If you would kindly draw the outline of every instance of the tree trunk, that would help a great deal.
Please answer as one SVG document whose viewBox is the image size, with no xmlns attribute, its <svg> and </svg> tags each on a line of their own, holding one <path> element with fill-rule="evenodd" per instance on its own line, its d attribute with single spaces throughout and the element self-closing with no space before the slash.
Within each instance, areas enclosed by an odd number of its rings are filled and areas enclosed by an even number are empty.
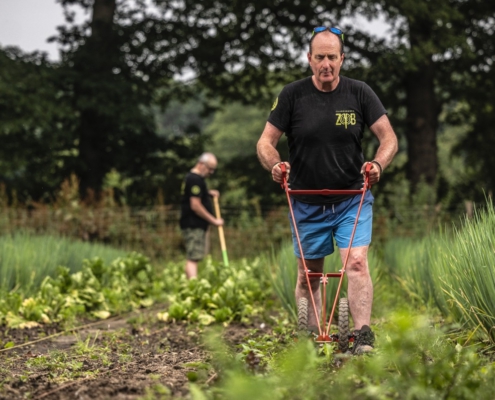
<svg viewBox="0 0 495 400">
<path fill-rule="evenodd" d="M 93 6 L 93 15 L 91 25 L 91 35 L 83 46 L 78 50 L 78 54 L 75 59 L 75 68 L 79 73 L 82 79 L 76 86 L 76 101 L 80 103 L 79 150 L 79 163 L 80 193 L 83 198 L 88 195 L 88 191 L 92 190 L 98 196 L 102 187 L 104 176 L 108 172 L 111 147 L 109 143 L 113 128 L 111 117 L 104 111 L 109 105 L 105 100 L 105 89 L 103 85 L 111 81 L 114 58 L 111 56 L 119 49 L 114 49 L 115 44 L 113 38 L 113 22 L 116 6 L 116 0 L 95 0 Z"/>
<path fill-rule="evenodd" d="M 419 46 L 427 41 L 428 30 L 421 26 L 411 29 L 411 54 L 421 55 L 422 59 L 415 62 L 414 69 L 406 73 L 404 84 L 406 92 L 406 102 L 407 114 L 405 131 L 408 149 L 408 163 L 406 167 L 406 173 L 413 192 L 421 180 L 430 185 L 434 185 L 436 181 L 438 166 L 437 143 L 436 138 L 438 123 L 439 109 L 434 90 L 435 66 L 432 60 L 431 54 L 425 53 L 421 54 Z"/>
<path fill-rule="evenodd" d="M 91 39 L 104 39 L 104 36 L 109 33 L 112 29 L 114 16 L 116 8 L 116 0 L 95 0 L 93 7 L 93 16 L 91 24 L 92 32 Z"/>
</svg>

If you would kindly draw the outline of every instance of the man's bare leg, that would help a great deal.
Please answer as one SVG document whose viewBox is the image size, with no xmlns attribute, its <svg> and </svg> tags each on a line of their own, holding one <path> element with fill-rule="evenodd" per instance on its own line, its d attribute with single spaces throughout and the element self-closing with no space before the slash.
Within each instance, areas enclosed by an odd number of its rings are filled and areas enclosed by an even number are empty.
<svg viewBox="0 0 495 400">
<path fill-rule="evenodd" d="M 197 268 L 198 262 L 196 261 L 190 260 L 186 260 L 185 271 L 187 278 L 190 279 L 196 277 L 197 277 Z"/>
<path fill-rule="evenodd" d="M 314 308 L 312 303 L 304 266 L 301 258 L 298 258 L 298 278 L 295 291 L 296 303 L 302 297 L 307 298 L 309 306 L 308 309 L 308 326 L 319 326 L 314 312 Z M 321 318 L 321 306 L 320 283 L 320 278 L 311 278 L 311 287 L 315 304 L 317 309 L 318 317 Z M 323 271 L 324 257 L 319 259 L 305 260 L 306 266 L 310 271 L 319 273 Z"/>
<path fill-rule="evenodd" d="M 373 287 L 368 267 L 367 254 L 369 246 L 361 246 L 352 248 L 346 268 L 346 272 L 348 280 L 348 297 L 350 310 L 354 324 L 354 329 L 359 330 L 364 325 L 370 325 L 373 296 Z M 344 264 L 347 253 L 347 249 L 340 249 L 340 254 Z"/>
</svg>

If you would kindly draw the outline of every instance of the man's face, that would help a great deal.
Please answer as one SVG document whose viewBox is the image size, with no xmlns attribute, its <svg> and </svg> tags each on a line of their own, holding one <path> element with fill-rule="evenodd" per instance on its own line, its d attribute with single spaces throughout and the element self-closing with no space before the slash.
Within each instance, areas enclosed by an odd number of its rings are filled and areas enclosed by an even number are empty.
<svg viewBox="0 0 495 400">
<path fill-rule="evenodd" d="M 217 161 L 215 160 L 210 159 L 208 162 L 202 163 L 203 167 L 204 167 L 203 170 L 204 177 L 207 177 L 211 175 L 215 172 L 217 165 Z"/>
<path fill-rule="evenodd" d="M 312 52 L 307 54 L 309 63 L 316 80 L 316 84 L 320 86 L 319 89 L 334 90 L 338 82 L 338 78 L 345 55 L 340 53 L 340 42 L 338 36 L 328 31 L 320 32 L 314 37 L 312 45 Z"/>
</svg>

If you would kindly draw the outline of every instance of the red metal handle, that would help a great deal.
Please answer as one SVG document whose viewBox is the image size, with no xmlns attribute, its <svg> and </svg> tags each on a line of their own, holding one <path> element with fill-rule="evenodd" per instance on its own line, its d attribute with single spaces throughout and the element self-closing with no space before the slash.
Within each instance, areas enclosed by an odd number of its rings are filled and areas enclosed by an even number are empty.
<svg viewBox="0 0 495 400">
<path fill-rule="evenodd" d="M 371 185 L 369 183 L 369 174 L 372 167 L 372 163 L 370 162 L 369 161 L 366 165 L 365 169 L 364 178 L 364 189 L 371 189 Z"/>
<path fill-rule="evenodd" d="M 281 186 L 284 190 L 287 184 L 287 168 L 284 162 L 282 162 L 278 165 L 280 165 L 282 173 L 282 181 Z"/>
<path fill-rule="evenodd" d="M 319 194 L 323 195 L 340 194 L 357 194 L 361 192 L 361 190 L 335 190 L 323 189 L 321 190 L 296 190 L 291 192 L 294 194 Z M 366 165 L 364 174 L 364 183 L 363 188 L 364 190 L 371 189 L 371 185 L 369 183 L 369 177 L 370 171 L 372 167 L 372 163 L 368 162 Z M 282 181 L 281 185 L 282 189 L 285 189 L 287 185 L 287 168 L 284 162 L 280 162 L 280 166 L 282 173 Z"/>
</svg>

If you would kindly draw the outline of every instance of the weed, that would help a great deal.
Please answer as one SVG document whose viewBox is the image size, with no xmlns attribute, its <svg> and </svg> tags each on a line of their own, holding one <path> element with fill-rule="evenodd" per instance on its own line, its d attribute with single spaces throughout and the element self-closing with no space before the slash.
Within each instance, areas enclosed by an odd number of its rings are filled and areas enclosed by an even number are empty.
<svg viewBox="0 0 495 400">
<path fill-rule="evenodd" d="M 171 393 L 170 389 L 158 382 L 155 382 L 149 387 L 145 389 L 145 395 L 139 398 L 139 400 L 166 400 L 171 399 Z M 158 381 L 158 377 L 154 377 L 154 381 Z"/>
<path fill-rule="evenodd" d="M 336 363 L 337 358 L 332 343 L 317 347 L 312 340 L 301 340 L 283 350 L 272 354 L 271 369 L 262 374 L 252 374 L 230 355 L 226 348 L 213 339 L 209 341 L 217 368 L 222 374 L 221 384 L 214 390 L 203 390 L 198 386 L 192 391 L 193 399 L 276 399 L 292 400 L 303 399 L 376 399 L 395 398 L 400 399 L 453 398 L 473 399 L 490 398 L 495 371 L 492 365 L 486 363 L 471 349 L 458 345 L 454 347 L 446 340 L 443 332 L 433 329 L 425 318 L 400 313 L 390 316 L 389 320 L 377 333 L 377 350 L 373 356 L 348 357 Z M 256 350 L 262 346 L 249 343 Z"/>
</svg>

